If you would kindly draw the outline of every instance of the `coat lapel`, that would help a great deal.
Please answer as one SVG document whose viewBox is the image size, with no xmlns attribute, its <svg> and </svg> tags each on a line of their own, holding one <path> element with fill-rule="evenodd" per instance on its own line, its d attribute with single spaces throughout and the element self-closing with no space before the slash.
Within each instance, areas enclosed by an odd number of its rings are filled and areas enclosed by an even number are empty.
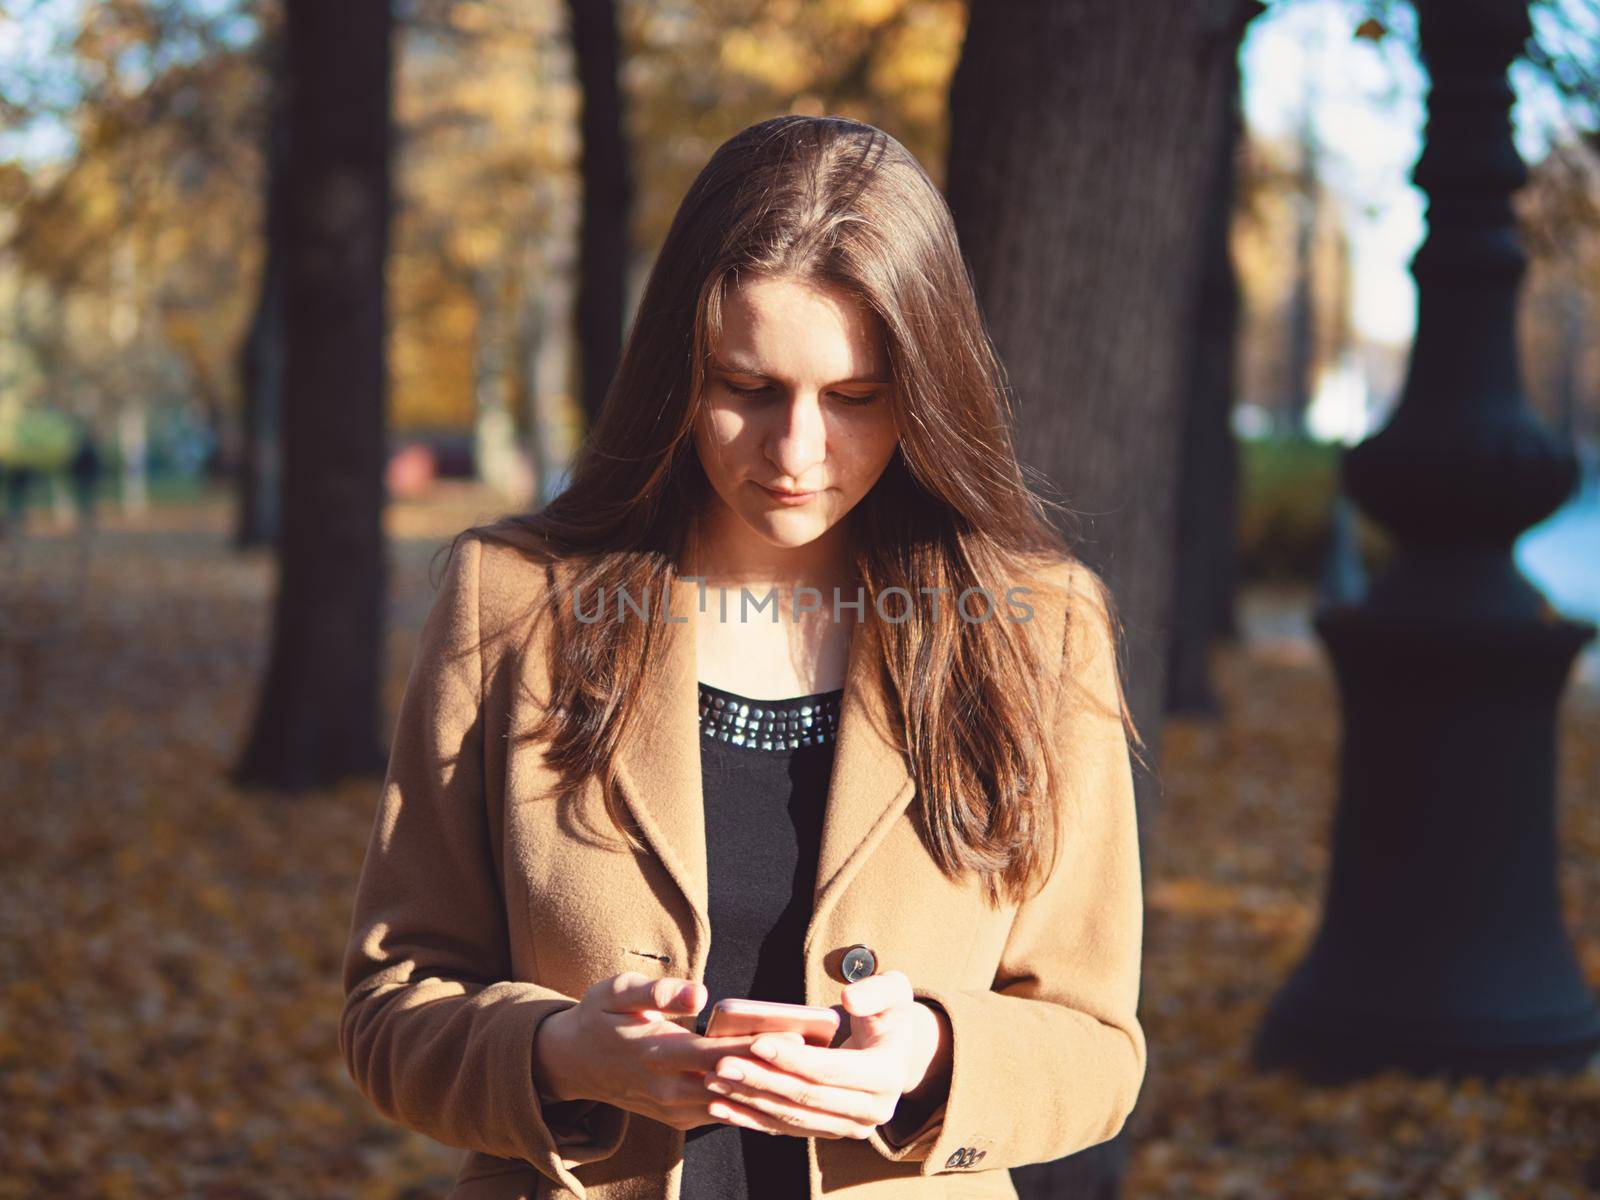
<svg viewBox="0 0 1600 1200">
<path fill-rule="evenodd" d="M 873 625 L 861 621 L 852 632 L 834 763 L 824 815 L 814 907 L 813 925 L 878 840 L 887 825 L 904 810 L 915 790 L 904 753 L 898 749 L 893 705 L 886 689 Z"/>
<path fill-rule="evenodd" d="M 665 615 L 652 608 L 650 616 L 664 642 L 659 674 L 632 732 L 617 753 L 618 784 L 628 810 L 687 902 L 702 940 L 709 938 L 708 888 L 700 754 L 695 609 L 698 585 L 679 579 L 672 584 L 670 607 Z M 870 623 L 857 623 L 851 635 L 835 755 L 823 820 L 813 922 L 858 866 L 890 822 L 901 814 L 915 790 L 904 756 L 894 745 L 892 709 L 883 683 Z"/>
</svg>

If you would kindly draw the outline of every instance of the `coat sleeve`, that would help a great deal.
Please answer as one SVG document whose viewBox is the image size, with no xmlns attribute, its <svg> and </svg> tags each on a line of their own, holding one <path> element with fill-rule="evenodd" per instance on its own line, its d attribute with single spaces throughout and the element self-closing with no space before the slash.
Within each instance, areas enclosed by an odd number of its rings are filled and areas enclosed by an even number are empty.
<svg viewBox="0 0 1600 1200">
<path fill-rule="evenodd" d="M 1074 563 L 1069 584 L 1075 594 L 1063 646 L 1065 669 L 1093 697 L 1090 701 L 1064 687 L 1054 726 L 1066 780 L 1055 790 L 1062 807 L 1062 849 L 1046 885 L 1017 908 L 991 989 L 980 991 L 913 987 L 916 997 L 944 1009 L 952 1028 L 951 1078 L 944 1108 L 930 1118 L 881 1125 L 868 1140 L 885 1158 L 921 1162 L 921 1174 L 1005 1168 L 1061 1158 L 1115 1137 L 1134 1107 L 1145 1073 L 1148 1047 L 1137 1015 L 1144 913 L 1136 812 L 1127 738 L 1120 719 L 1114 635 L 1094 575 Z"/>
<path fill-rule="evenodd" d="M 446 1144 L 528 1162 L 549 1178 L 583 1195 L 572 1168 L 614 1154 L 625 1133 L 628 1113 L 599 1103 L 542 1104 L 533 1079 L 533 1049 L 540 1021 L 577 1001 L 549 988 L 512 979 L 505 909 L 491 847 L 489 814 L 501 811 L 486 795 L 482 655 L 478 603 L 482 542 L 471 536 L 459 544 L 423 628 L 403 696 L 380 801 L 361 874 L 344 962 L 340 1045 L 349 1072 L 362 1093 L 386 1116 Z"/>
</svg>

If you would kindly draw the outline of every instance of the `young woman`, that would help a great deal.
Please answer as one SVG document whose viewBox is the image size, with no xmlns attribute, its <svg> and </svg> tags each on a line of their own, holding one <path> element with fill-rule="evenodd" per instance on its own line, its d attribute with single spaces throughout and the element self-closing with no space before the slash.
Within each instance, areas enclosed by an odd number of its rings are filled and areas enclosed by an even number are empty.
<svg viewBox="0 0 1600 1200">
<path fill-rule="evenodd" d="M 1137 1015 L 1142 913 L 1128 718 L 1117 666 L 1117 626 L 1104 584 L 1068 552 L 1014 458 L 1004 387 L 942 197 L 906 149 L 872 125 L 791 115 L 749 127 L 718 150 L 685 197 L 651 275 L 604 410 L 563 493 L 543 509 L 459 534 L 409 675 L 346 953 L 341 1044 L 352 1077 L 381 1112 L 467 1151 L 454 1197 L 657 1198 L 1015 1196 L 1006 1167 L 1064 1156 L 1115 1136 L 1134 1105 L 1147 1059 Z M 845 1019 L 831 1046 L 792 1035 L 705 1037 L 705 1013 L 725 996 L 834 1007 Z"/>
</svg>

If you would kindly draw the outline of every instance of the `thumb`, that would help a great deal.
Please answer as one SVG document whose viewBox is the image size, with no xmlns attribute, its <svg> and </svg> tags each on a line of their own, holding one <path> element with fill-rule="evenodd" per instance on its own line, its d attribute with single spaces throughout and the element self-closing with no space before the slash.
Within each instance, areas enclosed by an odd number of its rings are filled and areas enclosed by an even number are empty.
<svg viewBox="0 0 1600 1200">
<path fill-rule="evenodd" d="M 845 986 L 840 992 L 842 1005 L 853 1019 L 866 1019 L 890 1011 L 912 999 L 911 989 L 905 976 L 898 971 L 871 976 Z"/>
<path fill-rule="evenodd" d="M 905 1003 L 911 1000 L 909 983 L 902 974 L 890 973 L 885 975 L 876 975 L 846 986 L 841 993 L 841 1001 L 850 1018 L 851 1039 L 855 1044 L 874 1043 L 894 1036 L 904 1028 Z"/>
<path fill-rule="evenodd" d="M 658 1011 L 676 1014 L 697 1014 L 706 1002 L 706 990 L 703 985 L 680 979 L 666 979 L 655 982 L 655 995 L 659 1002 L 655 1006 Z"/>
<path fill-rule="evenodd" d="M 607 1011 L 621 1013 L 654 1011 L 666 1014 L 696 1014 L 705 1003 L 706 992 L 703 986 L 682 978 L 650 979 L 634 972 L 613 977 L 596 986 L 602 993 L 603 1008 Z"/>
</svg>

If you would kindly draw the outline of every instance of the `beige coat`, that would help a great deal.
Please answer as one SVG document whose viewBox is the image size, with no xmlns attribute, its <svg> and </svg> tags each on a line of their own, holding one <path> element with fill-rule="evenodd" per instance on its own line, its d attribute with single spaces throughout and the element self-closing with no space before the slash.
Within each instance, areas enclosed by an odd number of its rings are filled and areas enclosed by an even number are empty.
<svg viewBox="0 0 1600 1200">
<path fill-rule="evenodd" d="M 666 671 L 636 735 L 620 754 L 619 787 L 652 852 L 624 849 L 603 809 L 597 781 L 564 808 L 551 798 L 553 776 L 532 742 L 508 750 L 508 733 L 533 721 L 519 682 L 549 696 L 539 645 L 523 653 L 529 603 L 552 577 L 519 551 L 473 537 L 462 541 L 424 627 L 401 705 L 391 758 L 359 886 L 345 964 L 341 1049 L 358 1088 L 388 1117 L 468 1153 L 452 1197 L 482 1200 L 589 1195 L 594 1200 L 678 1200 L 683 1133 L 608 1104 L 545 1121 L 530 1071 L 536 1026 L 599 979 L 625 971 L 702 979 L 710 942 L 699 754 L 694 583 L 678 582 L 671 600 Z M 943 1109 L 900 1150 L 883 1139 L 808 1139 L 811 1193 L 875 1200 L 1015 1196 L 1006 1167 L 1058 1158 L 1115 1136 L 1134 1104 L 1146 1067 L 1146 1041 L 1137 1017 L 1142 927 L 1141 883 L 1128 746 L 1119 720 L 1067 699 L 1053 723 L 1070 767 L 1060 797 L 1077 815 L 1064 823 L 1064 850 L 1046 888 L 1020 907 L 988 908 L 976 880 L 956 884 L 942 875 L 919 841 L 909 809 L 915 790 L 903 756 L 880 733 L 885 703 L 862 624 L 852 638 L 805 958 L 806 1003 L 839 1003 L 841 951 L 859 942 L 874 950 L 880 971 L 898 969 L 948 1014 L 953 1032 L 951 1091 Z M 1074 619 L 1062 637 L 1063 609 L 1037 589 L 1027 600 L 1063 645 L 1065 665 L 1106 705 L 1115 705 L 1115 664 L 1104 620 Z M 1086 568 L 1070 566 L 1051 577 L 1070 586 Z"/>
</svg>

